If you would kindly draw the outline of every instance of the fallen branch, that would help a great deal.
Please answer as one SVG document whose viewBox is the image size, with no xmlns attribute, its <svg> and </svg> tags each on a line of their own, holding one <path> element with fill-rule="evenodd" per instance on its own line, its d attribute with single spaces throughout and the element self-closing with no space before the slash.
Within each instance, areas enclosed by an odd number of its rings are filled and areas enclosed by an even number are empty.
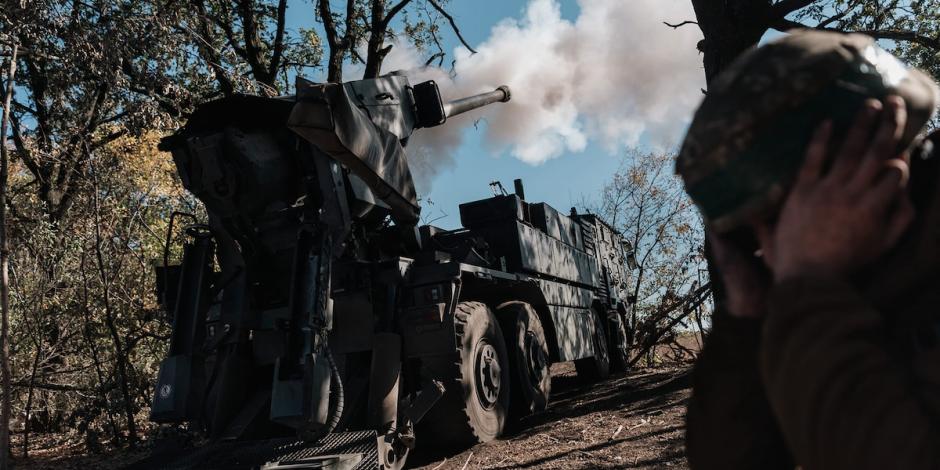
<svg viewBox="0 0 940 470">
<path fill-rule="evenodd" d="M 624 425 L 620 425 L 610 438 L 610 440 L 614 440 L 622 431 L 624 429 Z"/>
<path fill-rule="evenodd" d="M 643 322 L 641 326 L 641 344 L 639 352 L 630 360 L 631 367 L 638 362 L 650 351 L 657 346 L 664 337 L 675 327 L 683 321 L 711 296 L 711 283 L 706 283 L 669 305 L 662 307 L 659 311 Z M 681 313 L 674 318 L 669 317 L 675 312 L 681 309 Z M 657 326 L 663 320 L 667 321 L 663 327 Z"/>
<path fill-rule="evenodd" d="M 472 451 L 471 451 L 466 461 L 461 470 L 466 470 L 467 467 L 474 454 Z"/>
<path fill-rule="evenodd" d="M 62 384 L 42 382 L 38 382 L 31 384 L 27 381 L 16 381 L 11 383 L 11 387 L 22 388 L 31 387 L 33 388 L 52 391 L 72 392 L 93 393 L 99 393 L 115 388 L 112 386 L 105 390 L 68 384 Z"/>
</svg>

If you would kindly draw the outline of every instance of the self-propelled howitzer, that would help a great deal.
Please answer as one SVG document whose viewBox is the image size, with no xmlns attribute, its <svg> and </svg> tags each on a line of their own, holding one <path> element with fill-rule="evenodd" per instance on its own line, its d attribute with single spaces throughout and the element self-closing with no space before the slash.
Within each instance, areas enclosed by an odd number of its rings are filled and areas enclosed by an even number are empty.
<svg viewBox="0 0 940 470">
<path fill-rule="evenodd" d="M 169 264 L 175 221 L 188 215 L 173 215 L 163 264 L 157 268 L 159 296 L 173 328 L 167 357 L 161 365 L 150 417 L 158 423 L 193 423 L 205 430 L 213 445 L 193 454 L 163 461 L 155 455 L 149 463 L 155 467 L 234 468 L 296 462 L 316 468 L 400 468 L 416 440 L 463 444 L 492 439 L 501 433 L 507 418 L 544 409 L 548 396 L 548 366 L 553 361 L 578 360 L 579 371 L 599 377 L 608 373 L 608 348 L 621 346 L 623 326 L 614 311 L 626 312 L 623 270 L 603 268 L 626 259 L 622 240 L 592 216 L 564 216 L 545 205 L 528 204 L 519 194 L 462 205 L 461 216 L 469 230 L 446 231 L 418 224 L 420 210 L 404 148 L 415 129 L 443 125 L 449 117 L 511 98 L 508 87 L 445 103 L 434 81 L 412 86 L 403 75 L 336 84 L 320 84 L 298 79 L 295 96 L 278 98 L 235 96 L 201 105 L 182 129 L 162 142 L 161 148 L 171 152 L 184 186 L 205 204 L 208 221 L 186 225 L 181 264 Z M 606 233 L 611 246 L 604 252 L 592 238 Z M 531 258 L 542 252 L 547 264 L 538 268 Z M 510 383 L 517 390 L 510 410 Z M 515 228 L 518 222 L 535 230 Z"/>
</svg>

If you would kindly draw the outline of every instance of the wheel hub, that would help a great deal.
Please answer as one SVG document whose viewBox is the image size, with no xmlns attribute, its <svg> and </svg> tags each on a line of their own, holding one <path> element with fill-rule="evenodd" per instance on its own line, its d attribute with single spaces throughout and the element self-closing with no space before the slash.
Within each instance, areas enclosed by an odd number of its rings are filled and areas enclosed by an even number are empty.
<svg viewBox="0 0 940 470">
<path fill-rule="evenodd" d="M 476 388 L 478 398 L 484 409 L 492 409 L 496 404 L 499 397 L 501 385 L 501 368 L 495 348 L 488 343 L 484 342 L 477 350 L 476 365 Z"/>
<path fill-rule="evenodd" d="M 531 383 L 536 384 L 540 384 L 545 376 L 547 362 L 543 350 L 534 334 L 530 332 L 526 332 L 524 344 L 526 367 Z"/>
</svg>

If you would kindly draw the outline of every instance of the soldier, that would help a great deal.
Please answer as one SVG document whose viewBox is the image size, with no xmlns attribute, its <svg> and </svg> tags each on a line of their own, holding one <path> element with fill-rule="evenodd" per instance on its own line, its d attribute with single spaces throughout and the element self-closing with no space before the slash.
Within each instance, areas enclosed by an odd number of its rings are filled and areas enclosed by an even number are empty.
<svg viewBox="0 0 940 470">
<path fill-rule="evenodd" d="M 746 53 L 712 85 L 692 123 L 677 162 L 677 170 L 707 223 L 713 262 L 721 274 L 724 287 L 707 344 L 694 373 L 694 389 L 688 412 L 687 450 L 691 468 L 780 469 L 940 468 L 940 178 L 940 152 L 932 152 L 940 136 L 922 137 L 940 101 L 936 85 L 922 72 L 907 68 L 866 36 L 802 31 Z"/>
</svg>

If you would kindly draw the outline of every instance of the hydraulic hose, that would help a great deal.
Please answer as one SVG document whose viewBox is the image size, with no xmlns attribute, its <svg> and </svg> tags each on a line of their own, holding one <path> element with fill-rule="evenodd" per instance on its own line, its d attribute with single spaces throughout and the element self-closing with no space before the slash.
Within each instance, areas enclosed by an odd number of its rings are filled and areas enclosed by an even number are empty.
<svg viewBox="0 0 940 470">
<path fill-rule="evenodd" d="M 336 403 L 330 420 L 327 427 L 327 433 L 330 433 L 334 431 L 340 422 L 344 409 L 344 390 L 342 380 L 329 347 L 325 347 L 325 355 L 331 370 L 331 375 L 336 386 L 335 392 L 336 398 Z"/>
<path fill-rule="evenodd" d="M 309 434 L 309 429 L 305 428 L 301 428 L 298 433 L 300 438 L 307 443 L 315 443 L 334 431 L 338 426 L 343 415 L 345 398 L 344 395 L 344 389 L 341 377 L 329 347 L 325 345 L 324 350 L 324 354 L 331 371 L 331 402 L 334 398 L 336 403 L 332 406 L 333 410 L 326 425 Z"/>
</svg>

